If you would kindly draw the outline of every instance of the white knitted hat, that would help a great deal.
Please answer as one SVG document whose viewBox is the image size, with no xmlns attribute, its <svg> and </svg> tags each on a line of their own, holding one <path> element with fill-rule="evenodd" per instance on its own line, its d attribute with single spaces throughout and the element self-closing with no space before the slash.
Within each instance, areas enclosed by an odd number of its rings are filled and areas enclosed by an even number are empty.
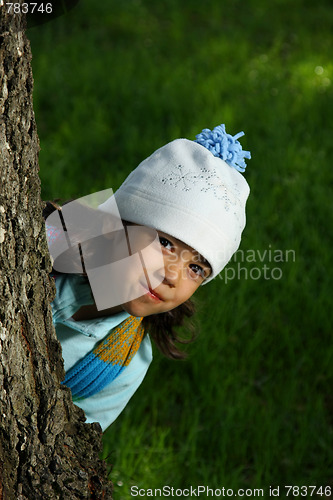
<svg viewBox="0 0 333 500">
<path fill-rule="evenodd" d="M 245 223 L 245 205 L 250 191 L 247 182 L 239 171 L 244 171 L 246 166 L 244 158 L 250 158 L 250 152 L 242 151 L 238 138 L 244 134 L 242 132 L 233 137 L 225 132 L 224 124 L 211 131 L 206 129 L 196 137 L 196 142 L 185 139 L 178 139 L 160 148 L 133 170 L 114 195 L 121 219 L 160 230 L 180 240 L 197 251 L 208 261 L 212 268 L 212 273 L 205 283 L 217 276 L 228 262 L 239 246 Z M 111 198 L 99 207 L 102 211 L 108 212 L 111 207 Z"/>
</svg>

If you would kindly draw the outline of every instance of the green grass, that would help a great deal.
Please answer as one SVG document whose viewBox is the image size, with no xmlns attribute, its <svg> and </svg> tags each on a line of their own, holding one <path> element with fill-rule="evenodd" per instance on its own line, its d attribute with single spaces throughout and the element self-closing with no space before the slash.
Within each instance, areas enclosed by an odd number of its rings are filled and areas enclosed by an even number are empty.
<svg viewBox="0 0 333 500">
<path fill-rule="evenodd" d="M 248 221 L 241 248 L 245 250 L 295 250 L 295 260 L 279 262 L 241 259 L 231 263 L 229 273 L 243 267 L 257 279 L 245 279 L 245 270 L 241 271 L 241 279 L 218 279 L 199 290 L 197 323 L 200 333 L 187 362 L 170 362 L 157 354 L 144 382 L 123 413 L 104 435 L 104 454 L 113 468 L 110 476 L 115 483 L 115 499 L 130 499 L 130 485 L 156 489 L 168 485 L 181 488 L 203 484 L 215 488 L 266 488 L 270 485 L 332 485 L 333 458 L 331 309 L 333 220 L 332 213 L 333 43 L 332 38 L 333 10 L 330 1 L 286 0 L 217 1 L 133 0 L 100 2 L 82 1 L 66 16 L 30 30 L 35 83 L 34 102 L 41 145 L 40 162 L 43 198 L 76 197 L 110 187 L 116 189 L 134 166 L 160 146 L 177 137 L 193 138 L 201 129 L 225 122 L 231 134 L 244 129 L 243 147 L 253 152 L 245 175 L 251 187 L 247 213 Z M 272 278 L 272 269 L 277 267 L 282 273 L 281 279 Z M 262 269 L 265 264 L 269 269 L 265 280 Z"/>
</svg>

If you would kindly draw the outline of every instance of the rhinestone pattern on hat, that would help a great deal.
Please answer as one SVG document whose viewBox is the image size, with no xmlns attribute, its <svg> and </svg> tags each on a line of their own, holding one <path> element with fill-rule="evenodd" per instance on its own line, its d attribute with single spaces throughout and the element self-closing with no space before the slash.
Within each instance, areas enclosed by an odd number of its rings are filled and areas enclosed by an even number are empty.
<svg viewBox="0 0 333 500">
<path fill-rule="evenodd" d="M 171 170 L 167 175 L 167 177 L 162 178 L 162 183 L 170 185 L 176 187 L 181 186 L 182 191 L 190 191 L 192 186 L 197 183 L 197 176 L 193 174 L 190 170 L 185 171 L 183 165 L 177 165 L 174 170 Z"/>
<path fill-rule="evenodd" d="M 212 192 L 213 196 L 219 200 L 224 200 L 224 208 L 228 211 L 230 207 L 234 207 L 240 203 L 239 198 L 240 192 L 236 183 L 233 186 L 234 193 L 230 191 L 222 181 L 218 175 L 215 169 L 200 168 L 200 173 L 197 174 L 190 170 L 186 170 L 182 165 L 177 165 L 174 169 L 167 173 L 161 180 L 162 183 L 175 187 L 187 192 L 192 191 L 194 187 L 198 186 L 201 192 Z"/>
</svg>

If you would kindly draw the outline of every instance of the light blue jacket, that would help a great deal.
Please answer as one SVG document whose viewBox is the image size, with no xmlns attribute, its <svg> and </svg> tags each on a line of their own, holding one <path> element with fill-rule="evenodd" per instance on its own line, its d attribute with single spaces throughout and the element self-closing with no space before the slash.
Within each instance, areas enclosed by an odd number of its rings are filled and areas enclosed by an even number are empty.
<svg viewBox="0 0 333 500">
<path fill-rule="evenodd" d="M 81 306 L 94 303 L 89 284 L 84 277 L 72 274 L 62 274 L 55 277 L 55 281 L 57 290 L 56 297 L 52 304 L 53 320 L 58 338 L 61 344 L 65 370 L 67 371 L 93 349 L 99 341 L 108 335 L 110 331 L 129 316 L 125 311 L 108 317 L 102 317 L 89 320 L 76 321 L 71 318 Z M 138 351 L 128 366 L 107 386 L 98 393 L 83 400 L 74 403 L 85 411 L 88 423 L 99 422 L 103 431 L 117 418 L 141 383 L 152 360 L 152 349 L 149 335 L 145 336 Z"/>
</svg>

